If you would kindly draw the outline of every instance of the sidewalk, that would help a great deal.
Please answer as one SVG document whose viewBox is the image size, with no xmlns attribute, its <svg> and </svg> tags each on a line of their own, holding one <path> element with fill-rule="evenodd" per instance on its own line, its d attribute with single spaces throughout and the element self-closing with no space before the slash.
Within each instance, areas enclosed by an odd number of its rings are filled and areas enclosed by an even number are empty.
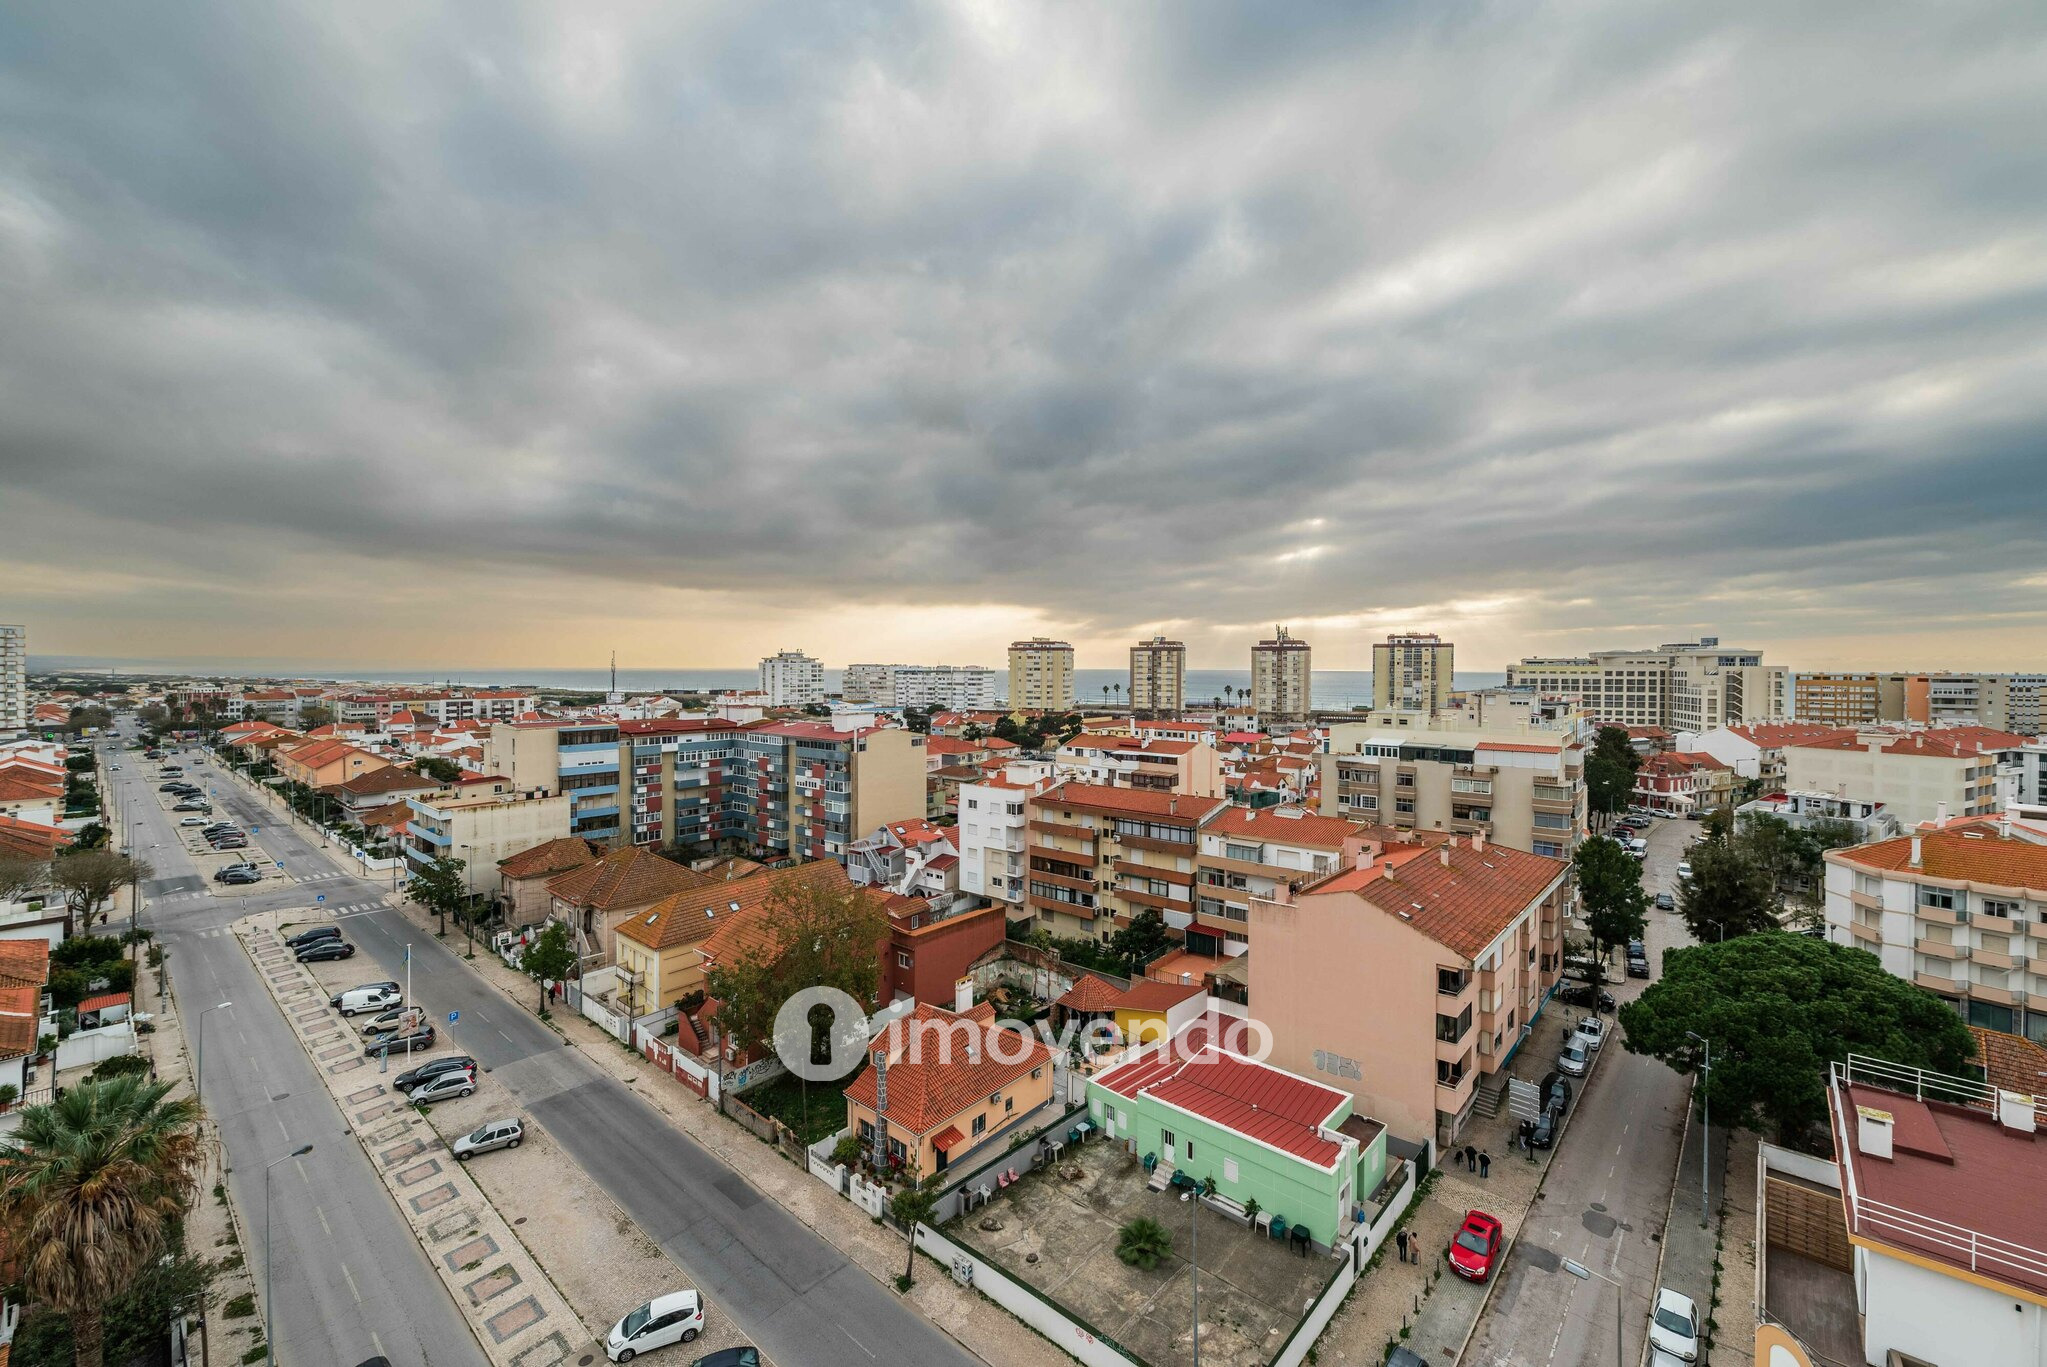
<svg viewBox="0 0 2047 1367">
<path fill-rule="evenodd" d="M 1753 1353 L 1753 1254 L 1755 1138 L 1716 1127 L 1711 1131 L 1709 1218 L 1701 1225 L 1701 1138 L 1704 1133 L 1695 1106 L 1686 1129 L 1663 1246 L 1660 1285 L 1692 1297 L 1709 1326 L 1711 1359 L 1717 1364 L 1750 1364 Z M 1747 1235 L 1741 1249 L 1745 1272 L 1722 1246 L 1723 1222 L 1743 1199 L 1747 1204 Z M 1742 1182 L 1746 1197 L 1731 1194 L 1728 1188 L 1730 1146 L 1745 1147 L 1747 1172 Z M 1714 1308 L 1716 1270 L 1722 1306 Z"/>
</svg>

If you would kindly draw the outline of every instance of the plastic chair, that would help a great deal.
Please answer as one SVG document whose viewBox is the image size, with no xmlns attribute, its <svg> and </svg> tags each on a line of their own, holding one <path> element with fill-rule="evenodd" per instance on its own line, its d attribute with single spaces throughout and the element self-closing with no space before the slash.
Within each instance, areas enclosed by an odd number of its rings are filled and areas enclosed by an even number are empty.
<svg viewBox="0 0 2047 1367">
<path fill-rule="evenodd" d="M 1156 1153 L 1146 1153 L 1142 1160 L 1143 1171 L 1148 1175 L 1153 1172 L 1157 1165 L 1158 1157 Z"/>
</svg>

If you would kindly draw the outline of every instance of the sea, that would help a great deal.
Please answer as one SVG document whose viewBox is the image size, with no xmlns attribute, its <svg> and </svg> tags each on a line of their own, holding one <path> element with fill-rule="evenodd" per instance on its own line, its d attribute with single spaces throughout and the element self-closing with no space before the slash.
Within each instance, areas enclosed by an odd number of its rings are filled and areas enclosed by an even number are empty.
<svg viewBox="0 0 2047 1367">
<path fill-rule="evenodd" d="M 413 670 L 284 661 L 190 659 L 149 661 L 70 656 L 30 656 L 30 672 L 63 672 L 234 679 L 302 679 L 318 681 L 495 688 L 533 687 L 601 693 L 613 687 L 608 669 L 550 669 L 542 668 Z M 617 671 L 616 688 L 627 693 L 717 692 L 758 688 L 757 669 L 621 669 Z M 1317 670 L 1312 672 L 1313 703 L 1317 708 L 1340 709 L 1371 704 L 1371 671 Z M 1225 689 L 1247 694 L 1251 682 L 1249 669 L 1188 669 L 1186 697 L 1196 703 L 1230 698 Z M 1118 687 L 1129 688 L 1125 669 L 1075 669 L 1076 697 L 1081 704 L 1119 701 Z M 1505 673 L 1459 671 L 1454 680 L 1460 690 L 1504 685 Z M 843 671 L 826 668 L 827 690 L 837 691 Z"/>
</svg>

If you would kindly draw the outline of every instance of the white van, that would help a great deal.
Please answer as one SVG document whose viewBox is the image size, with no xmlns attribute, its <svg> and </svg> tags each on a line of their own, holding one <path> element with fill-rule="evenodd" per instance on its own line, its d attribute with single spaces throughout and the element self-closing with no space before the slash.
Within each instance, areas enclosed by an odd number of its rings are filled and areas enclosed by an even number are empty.
<svg viewBox="0 0 2047 1367">
<path fill-rule="evenodd" d="M 640 1353 L 678 1342 L 692 1342 L 703 1329 L 705 1318 L 703 1301 L 697 1291 L 687 1290 L 658 1297 L 627 1314 L 610 1330 L 606 1340 L 606 1352 L 611 1361 L 622 1364 L 629 1363 Z"/>
<path fill-rule="evenodd" d="M 402 994 L 395 984 L 384 983 L 361 986 L 347 990 L 330 998 L 330 1005 L 336 1007 L 345 1017 L 367 1012 L 379 1012 L 402 1004 Z"/>
</svg>

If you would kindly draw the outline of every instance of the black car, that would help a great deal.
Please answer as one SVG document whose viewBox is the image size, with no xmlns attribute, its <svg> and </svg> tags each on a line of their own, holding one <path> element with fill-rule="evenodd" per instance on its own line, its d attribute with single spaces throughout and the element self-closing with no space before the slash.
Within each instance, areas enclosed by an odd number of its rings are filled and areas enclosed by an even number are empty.
<svg viewBox="0 0 2047 1367">
<path fill-rule="evenodd" d="M 341 930 L 335 926 L 322 926 L 306 930 L 285 939 L 285 944 L 295 949 L 326 940 L 341 939 Z"/>
<path fill-rule="evenodd" d="M 195 800 L 181 801 L 174 805 L 172 810 L 176 812 L 211 814 L 213 808 L 209 803 Z"/>
<path fill-rule="evenodd" d="M 252 870 L 238 869 L 225 869 L 216 875 L 216 880 L 225 884 L 238 885 L 254 884 L 261 881 L 261 874 Z"/>
<path fill-rule="evenodd" d="M 181 788 L 187 786 L 177 782 L 167 782 L 160 785 L 157 791 L 162 792 L 176 792 Z"/>
<path fill-rule="evenodd" d="M 689 1367 L 759 1367 L 761 1360 L 757 1349 L 751 1346 L 737 1346 L 719 1350 L 694 1360 Z"/>
<path fill-rule="evenodd" d="M 352 958 L 357 949 L 351 943 L 338 939 L 328 939 L 314 942 L 298 949 L 296 954 L 297 962 L 304 963 Z"/>
<path fill-rule="evenodd" d="M 1546 1075 L 1541 1089 L 1540 1102 L 1543 1109 L 1560 1112 L 1568 1108 L 1572 1098 L 1572 1090 L 1570 1080 L 1559 1072 L 1553 1070 Z"/>
<path fill-rule="evenodd" d="M 1616 1000 L 1610 992 L 1584 983 L 1571 982 L 1560 985 L 1555 994 L 1556 998 L 1564 1003 L 1611 1013 L 1616 1008 Z"/>
<path fill-rule="evenodd" d="M 233 823 L 223 822 L 202 827 L 201 834 L 209 838 L 217 836 L 234 835 L 241 833 Z"/>
<path fill-rule="evenodd" d="M 366 1045 L 365 1054 L 372 1057 L 385 1052 L 406 1053 L 429 1050 L 434 1047 L 437 1036 L 433 1025 L 423 1025 L 417 1029 L 373 1039 Z"/>
<path fill-rule="evenodd" d="M 444 1073 L 455 1071 L 469 1071 L 473 1076 L 477 1063 L 471 1056 L 452 1056 L 433 1060 L 401 1074 L 392 1082 L 392 1088 L 401 1093 L 409 1092 L 415 1087 Z"/>
</svg>

